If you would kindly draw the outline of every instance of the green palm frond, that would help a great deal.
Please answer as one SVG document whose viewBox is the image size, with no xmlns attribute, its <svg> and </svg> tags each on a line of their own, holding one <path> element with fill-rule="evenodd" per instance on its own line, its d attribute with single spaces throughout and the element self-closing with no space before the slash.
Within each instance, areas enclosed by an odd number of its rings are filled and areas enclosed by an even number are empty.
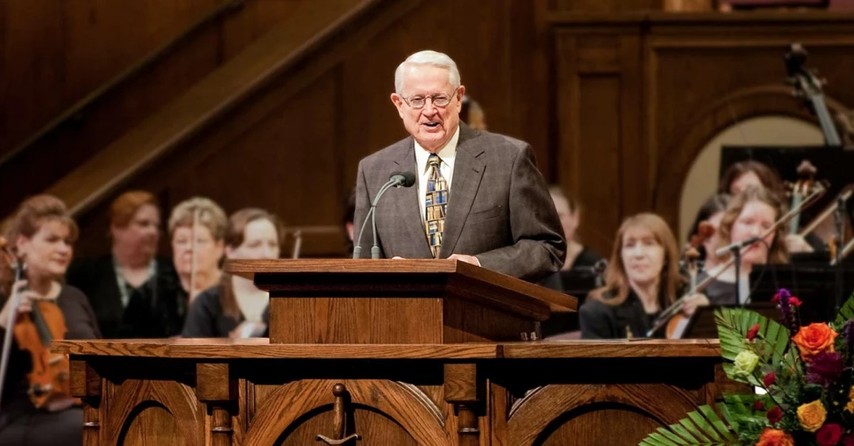
<svg viewBox="0 0 854 446">
<path fill-rule="evenodd" d="M 780 323 L 769 319 L 756 312 L 741 308 L 720 308 L 715 312 L 722 357 L 732 362 L 738 354 L 745 350 L 751 350 L 759 356 L 761 364 L 779 364 L 783 362 L 789 365 L 791 356 L 785 355 L 788 347 L 790 336 L 788 329 Z M 739 379 L 732 376 L 732 363 L 727 363 L 723 365 L 728 377 L 743 382 L 747 382 L 753 385 L 761 386 L 756 377 L 752 376 L 747 379 Z M 754 324 L 759 324 L 759 331 L 757 336 L 764 340 L 757 345 L 747 340 L 747 333 Z"/>
<path fill-rule="evenodd" d="M 690 412 L 688 416 L 669 426 L 660 428 L 642 440 L 639 446 L 676 446 L 701 444 L 706 445 L 735 445 L 739 443 L 730 423 L 721 418 L 710 405 L 702 405 L 695 411 Z"/>
<path fill-rule="evenodd" d="M 841 329 L 848 320 L 854 319 L 854 293 L 853 293 L 842 306 L 838 312 L 833 324 L 833 325 L 837 330 Z"/>
</svg>

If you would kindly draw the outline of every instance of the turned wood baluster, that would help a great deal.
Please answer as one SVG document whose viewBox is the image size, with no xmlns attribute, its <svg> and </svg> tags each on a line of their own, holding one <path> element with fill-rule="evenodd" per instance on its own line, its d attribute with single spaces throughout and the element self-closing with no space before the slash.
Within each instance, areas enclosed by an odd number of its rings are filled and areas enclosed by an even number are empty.
<svg viewBox="0 0 854 446">
<path fill-rule="evenodd" d="M 454 405 L 457 421 L 457 432 L 460 446 L 476 446 L 480 444 L 479 418 L 477 408 L 480 402 L 478 395 L 477 368 L 475 364 L 444 364 L 444 397 L 446 401 Z"/>
</svg>

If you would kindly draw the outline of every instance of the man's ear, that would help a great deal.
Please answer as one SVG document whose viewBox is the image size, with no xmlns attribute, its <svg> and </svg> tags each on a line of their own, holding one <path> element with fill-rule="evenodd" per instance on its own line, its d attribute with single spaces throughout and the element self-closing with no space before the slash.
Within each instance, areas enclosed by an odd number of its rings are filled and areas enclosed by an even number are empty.
<svg viewBox="0 0 854 446">
<path fill-rule="evenodd" d="M 398 94 L 393 92 L 390 96 L 391 101 L 397 109 L 400 116 L 403 117 L 403 112 L 402 108 L 405 104 L 402 97 Z"/>
</svg>

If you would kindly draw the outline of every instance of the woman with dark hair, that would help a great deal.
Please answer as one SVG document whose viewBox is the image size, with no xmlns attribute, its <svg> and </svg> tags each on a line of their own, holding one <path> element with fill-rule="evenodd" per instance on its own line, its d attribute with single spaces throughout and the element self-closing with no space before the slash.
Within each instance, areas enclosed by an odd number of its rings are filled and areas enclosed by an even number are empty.
<svg viewBox="0 0 854 446">
<path fill-rule="evenodd" d="M 257 288 L 252 281 L 238 276 L 223 274 L 219 284 L 203 292 L 192 302 L 182 334 L 183 337 L 223 337 L 240 338 L 262 336 L 266 330 L 269 294 Z M 284 229 L 276 216 L 264 210 L 255 208 L 247 208 L 237 212 L 229 218 L 225 240 L 225 254 L 227 259 L 274 259 L 279 257 Z"/>
<path fill-rule="evenodd" d="M 698 249 L 700 255 L 699 259 L 703 262 L 703 269 L 706 270 L 714 267 L 720 263 L 719 259 L 714 254 L 715 249 L 720 246 L 720 237 L 719 230 L 720 222 L 731 199 L 729 194 L 719 193 L 708 199 L 701 207 L 697 214 L 689 235 L 689 240 L 697 236 L 704 240 Z M 710 234 L 701 234 L 703 225 L 707 227 Z"/>
<path fill-rule="evenodd" d="M 110 207 L 110 236 L 112 241 L 110 254 L 73 265 L 68 272 L 68 282 L 81 289 L 88 297 L 97 317 L 103 335 L 107 338 L 160 338 L 176 335 L 181 324 L 163 322 L 170 319 L 181 319 L 177 314 L 179 294 L 177 276 L 170 260 L 156 256 L 161 232 L 160 210 L 154 195 L 145 191 L 128 191 L 115 198 Z"/>
<path fill-rule="evenodd" d="M 737 195 L 747 188 L 761 186 L 769 189 L 772 193 L 777 194 L 781 200 L 785 195 L 783 183 L 778 173 L 766 165 L 757 161 L 750 160 L 732 163 L 722 176 L 719 182 L 718 192 L 732 195 L 733 196 Z"/>
<path fill-rule="evenodd" d="M 643 213 L 625 219 L 617 233 L 609 264 L 605 273 L 605 286 L 591 292 L 579 311 L 582 338 L 603 339 L 611 338 L 644 337 L 659 313 L 676 300 L 681 281 L 679 270 L 679 256 L 675 238 L 667 224 L 658 215 Z"/>
<path fill-rule="evenodd" d="M 0 315 L 0 336 L 5 334 L 11 313 L 15 313 L 17 321 L 40 301 L 42 306 L 56 304 L 67 329 L 63 334 L 65 339 L 86 339 L 99 338 L 100 334 L 94 314 L 85 295 L 79 290 L 62 282 L 73 254 L 73 244 L 78 234 L 77 225 L 69 215 L 63 202 L 54 196 L 40 195 L 25 200 L 4 227 L 4 234 L 15 260 L 26 265 L 24 280 L 10 284 L 11 259 L 6 256 L 0 264 L 6 280 L 2 285 L 4 303 Z M 33 367 L 31 355 L 20 347 L 15 340 L 10 351 L 9 366 L 3 383 L 2 408 L 0 415 L 0 445 L 55 445 L 60 438 L 63 444 L 82 444 L 83 411 L 69 395 L 53 394 L 37 408 L 31 398 L 27 376 Z M 17 299 L 18 308 L 11 308 Z"/>
<path fill-rule="evenodd" d="M 780 225 L 770 234 L 764 235 L 782 215 L 782 205 L 778 196 L 761 187 L 750 187 L 732 199 L 720 222 L 719 233 L 719 245 L 714 249 L 734 243 L 765 235 L 762 240 L 751 245 L 741 253 L 738 281 L 739 285 L 738 300 L 736 296 L 736 278 L 734 265 L 725 265 L 733 254 L 728 254 L 722 259 L 723 263 L 705 271 L 699 278 L 703 281 L 708 275 L 717 277 L 702 291 L 707 300 L 696 303 L 718 305 L 744 303 L 749 297 L 749 277 L 754 265 L 770 263 L 774 264 L 789 263 L 789 254 L 785 240 L 785 225 Z"/>
</svg>

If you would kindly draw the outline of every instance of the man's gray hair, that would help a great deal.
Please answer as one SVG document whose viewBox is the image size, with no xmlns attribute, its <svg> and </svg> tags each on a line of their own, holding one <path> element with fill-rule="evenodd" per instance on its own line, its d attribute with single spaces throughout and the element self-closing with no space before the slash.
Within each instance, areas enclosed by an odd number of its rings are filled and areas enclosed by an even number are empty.
<svg viewBox="0 0 854 446">
<path fill-rule="evenodd" d="M 398 66 L 395 72 L 395 92 L 401 94 L 404 72 L 409 67 L 415 65 L 427 65 L 446 69 L 449 74 L 449 81 L 454 89 L 461 85 L 460 76 L 456 63 L 446 54 L 431 50 L 423 50 L 410 55 L 407 59 Z"/>
</svg>

